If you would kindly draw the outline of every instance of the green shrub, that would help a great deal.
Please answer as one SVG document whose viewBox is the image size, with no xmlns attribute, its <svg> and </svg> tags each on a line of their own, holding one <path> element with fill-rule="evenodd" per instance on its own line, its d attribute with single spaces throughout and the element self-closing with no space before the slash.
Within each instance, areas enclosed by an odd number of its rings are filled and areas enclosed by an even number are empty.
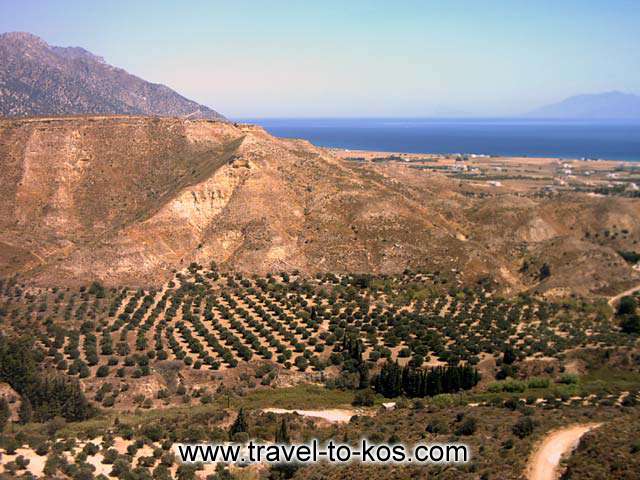
<svg viewBox="0 0 640 480">
<path fill-rule="evenodd" d="M 514 380 L 506 380 L 503 384 L 503 391 L 510 393 L 521 393 L 525 391 L 527 387 L 526 383 L 522 381 Z"/>
<path fill-rule="evenodd" d="M 550 384 L 550 382 L 548 378 L 540 377 L 533 377 L 527 381 L 527 387 L 531 389 L 539 389 L 548 388 Z"/>
<path fill-rule="evenodd" d="M 370 389 L 366 389 L 361 391 L 356 392 L 352 405 L 357 406 L 374 406 L 374 393 Z"/>
<path fill-rule="evenodd" d="M 529 416 L 524 416 L 519 419 L 514 425 L 512 429 L 513 434 L 522 439 L 534 432 L 533 431 L 535 427 L 535 423 L 533 419 Z"/>
<path fill-rule="evenodd" d="M 560 377 L 559 376 L 558 383 L 569 385 L 578 383 L 578 376 L 574 374 L 567 373 L 563 373 Z"/>
<path fill-rule="evenodd" d="M 498 382 L 494 382 L 489 385 L 487 389 L 490 393 L 498 393 L 502 392 L 513 393 L 521 393 L 525 391 L 527 387 L 527 383 L 517 380 L 510 379 Z"/>
<path fill-rule="evenodd" d="M 464 436 L 468 436 L 472 435 L 476 432 L 477 428 L 477 420 L 473 417 L 466 417 L 455 431 L 456 435 Z"/>
<path fill-rule="evenodd" d="M 449 428 L 446 422 L 441 418 L 434 418 L 427 424 L 426 429 L 427 432 L 437 435 L 440 434 L 445 434 L 449 433 Z"/>
</svg>

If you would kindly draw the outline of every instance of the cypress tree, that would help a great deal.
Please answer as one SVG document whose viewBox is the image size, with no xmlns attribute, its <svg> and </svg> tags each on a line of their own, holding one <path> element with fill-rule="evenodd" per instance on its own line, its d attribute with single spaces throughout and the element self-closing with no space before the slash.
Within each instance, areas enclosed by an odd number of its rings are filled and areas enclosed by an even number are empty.
<svg viewBox="0 0 640 480">
<path fill-rule="evenodd" d="M 56 416 L 61 416 L 70 421 L 85 420 L 93 414 L 93 410 L 83 393 L 78 381 L 72 381 L 67 377 L 63 375 L 44 376 L 38 371 L 36 357 L 33 347 L 33 340 L 28 338 L 8 339 L 0 335 L 0 381 L 5 381 L 17 392 L 22 396 L 23 404 L 26 399 L 31 410 L 31 419 L 38 421 L 47 421 Z"/>
<path fill-rule="evenodd" d="M 516 354 L 513 348 L 509 345 L 507 345 L 504 350 L 503 357 L 503 363 L 507 365 L 510 365 L 514 363 L 517 358 Z"/>
<path fill-rule="evenodd" d="M 275 435 L 275 443 L 279 443 L 286 444 L 290 443 L 290 437 L 288 429 L 288 425 L 286 420 L 284 417 L 280 425 L 276 430 Z"/>
<path fill-rule="evenodd" d="M 248 433 L 248 425 L 245 416 L 243 407 L 242 409 L 241 407 L 236 418 L 229 431 L 229 436 L 232 441 L 235 434 L 243 432 Z"/>
<path fill-rule="evenodd" d="M 358 370 L 359 372 L 359 384 L 358 388 L 361 389 L 368 388 L 370 385 L 370 380 L 369 369 L 366 363 L 362 362 L 364 363 L 361 363 Z"/>
<path fill-rule="evenodd" d="M 382 368 L 380 372 L 374 379 L 373 386 L 376 391 L 388 398 L 395 397 L 403 394 L 410 397 L 434 396 L 443 393 L 451 393 L 472 388 L 478 383 L 480 377 L 476 369 L 468 365 L 460 366 L 437 367 L 426 370 L 419 368 L 414 368 L 410 365 L 401 368 L 396 362 L 387 362 Z"/>
<path fill-rule="evenodd" d="M 10 418 L 10 411 L 8 403 L 4 397 L 0 397 L 0 433 L 3 431 Z"/>
<path fill-rule="evenodd" d="M 32 421 L 33 411 L 31 404 L 28 398 L 22 396 L 20 407 L 18 412 L 19 418 L 19 423 L 23 425 L 28 423 Z"/>
</svg>

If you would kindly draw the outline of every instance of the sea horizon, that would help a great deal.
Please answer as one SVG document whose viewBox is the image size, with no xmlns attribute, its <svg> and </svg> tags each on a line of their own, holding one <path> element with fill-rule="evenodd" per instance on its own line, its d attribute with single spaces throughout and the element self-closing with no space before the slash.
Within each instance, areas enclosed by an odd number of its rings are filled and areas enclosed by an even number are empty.
<svg viewBox="0 0 640 480">
<path fill-rule="evenodd" d="M 242 117 L 235 120 L 260 125 L 270 133 L 278 137 L 306 139 L 321 147 L 405 153 L 469 154 L 542 158 L 580 159 L 584 158 L 623 161 L 640 161 L 640 119 L 561 119 L 518 117 L 405 117 Z"/>
</svg>

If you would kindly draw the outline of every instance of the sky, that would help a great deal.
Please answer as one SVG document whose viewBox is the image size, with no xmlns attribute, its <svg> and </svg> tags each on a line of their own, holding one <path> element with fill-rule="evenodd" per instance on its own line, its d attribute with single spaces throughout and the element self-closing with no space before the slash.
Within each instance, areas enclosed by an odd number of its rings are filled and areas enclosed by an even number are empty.
<svg viewBox="0 0 640 480">
<path fill-rule="evenodd" d="M 114 65 L 150 81 L 166 84 L 185 96 L 216 109 L 231 118 L 255 117 L 327 117 L 504 116 L 519 114 L 572 95 L 616 90 L 640 94 L 640 0 L 498 0 L 292 1 L 268 0 L 198 1 L 0 0 L 0 32 L 27 31 L 40 36 L 51 45 L 84 47 Z"/>
</svg>

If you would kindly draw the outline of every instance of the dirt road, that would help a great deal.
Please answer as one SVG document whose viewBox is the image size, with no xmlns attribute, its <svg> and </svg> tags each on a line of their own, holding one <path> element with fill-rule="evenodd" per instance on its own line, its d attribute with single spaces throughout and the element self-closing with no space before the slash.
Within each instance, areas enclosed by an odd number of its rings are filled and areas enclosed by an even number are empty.
<svg viewBox="0 0 640 480">
<path fill-rule="evenodd" d="M 640 285 L 637 285 L 625 291 L 610 298 L 608 302 L 610 306 L 614 306 L 615 303 L 625 296 L 630 295 L 639 290 L 640 290 Z"/>
<path fill-rule="evenodd" d="M 575 425 L 551 432 L 535 450 L 530 459 L 527 468 L 526 475 L 528 480 L 555 480 L 558 474 L 557 469 L 561 459 L 565 455 L 569 454 L 578 444 L 581 437 L 590 430 L 597 428 L 600 424 L 595 423 L 593 424 L 585 424 Z"/>
<path fill-rule="evenodd" d="M 357 414 L 357 412 L 353 410 L 339 409 L 313 410 L 289 410 L 277 408 L 267 408 L 262 410 L 265 412 L 270 412 L 278 414 L 291 413 L 296 413 L 302 416 L 321 418 L 330 422 L 343 423 L 349 422 L 352 416 Z"/>
</svg>

